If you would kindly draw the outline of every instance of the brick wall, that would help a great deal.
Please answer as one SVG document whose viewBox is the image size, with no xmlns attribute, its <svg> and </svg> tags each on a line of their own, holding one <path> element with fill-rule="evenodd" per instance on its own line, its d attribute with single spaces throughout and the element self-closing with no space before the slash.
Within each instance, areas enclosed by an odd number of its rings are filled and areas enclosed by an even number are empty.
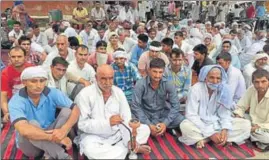
<svg viewBox="0 0 269 160">
<path fill-rule="evenodd" d="M 75 7 L 76 7 L 77 1 L 38 1 L 24 1 L 24 3 L 26 7 L 26 9 L 29 14 L 29 15 L 40 16 L 47 16 L 49 11 L 53 9 L 60 9 L 63 13 L 65 15 L 72 15 L 72 12 Z M 1 1 L 1 11 L 5 10 L 6 8 L 10 8 L 13 6 L 13 2 L 11 1 Z M 84 4 L 87 6 L 88 6 L 88 4 Z M 87 3 L 89 2 L 84 2 Z"/>
</svg>

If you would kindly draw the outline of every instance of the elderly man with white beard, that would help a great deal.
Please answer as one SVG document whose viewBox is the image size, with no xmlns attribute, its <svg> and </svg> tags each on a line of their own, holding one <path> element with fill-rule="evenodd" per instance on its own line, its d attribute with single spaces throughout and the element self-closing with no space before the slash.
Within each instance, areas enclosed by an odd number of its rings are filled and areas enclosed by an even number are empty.
<svg viewBox="0 0 269 160">
<path fill-rule="evenodd" d="M 231 110 L 232 104 L 232 97 L 227 86 L 227 76 L 224 70 L 221 66 L 217 65 L 207 65 L 202 68 L 199 77 L 199 82 L 194 85 L 189 93 L 186 108 L 186 119 L 180 124 L 180 128 L 182 132 L 182 136 L 178 140 L 188 145 L 196 144 L 196 148 L 203 148 L 208 141 L 212 141 L 216 144 L 222 146 L 230 142 L 234 142 L 238 144 L 244 143 L 244 140 L 250 136 L 250 131 L 251 125 L 249 121 L 241 118 L 232 118 L 232 114 Z"/>
<path fill-rule="evenodd" d="M 128 152 L 130 136 L 127 129 L 122 124 L 128 125 L 128 123 L 131 119 L 131 112 L 126 97 L 121 89 L 113 85 L 114 72 L 112 67 L 106 64 L 98 66 L 96 75 L 97 83 L 83 89 L 76 98 L 75 101 L 81 110 L 81 115 L 78 123 L 79 133 L 79 137 L 80 153 L 84 153 L 89 159 L 124 159 Z M 134 152 L 139 153 L 148 153 L 151 151 L 150 147 L 146 145 L 141 145 L 146 143 L 150 134 L 149 126 L 141 124 L 137 129 L 136 146 Z"/>
</svg>

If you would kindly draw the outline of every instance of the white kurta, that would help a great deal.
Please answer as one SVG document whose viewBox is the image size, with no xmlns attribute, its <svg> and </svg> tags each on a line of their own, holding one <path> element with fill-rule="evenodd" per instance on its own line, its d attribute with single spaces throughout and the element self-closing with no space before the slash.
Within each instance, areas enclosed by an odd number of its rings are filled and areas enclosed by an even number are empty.
<svg viewBox="0 0 269 160">
<path fill-rule="evenodd" d="M 89 51 L 89 53 L 91 53 L 95 51 L 95 47 L 93 49 L 93 43 L 95 43 L 95 40 L 97 35 L 98 35 L 97 31 L 92 29 L 88 34 L 85 30 L 82 30 L 79 34 L 80 38 L 81 37 L 83 45 L 87 46 Z M 94 45 L 95 46 L 96 44 L 94 44 Z"/>
<path fill-rule="evenodd" d="M 182 137 L 178 137 L 180 141 L 188 145 L 192 145 L 201 140 L 209 137 L 215 133 L 219 132 L 223 129 L 228 129 L 228 140 L 233 142 L 240 143 L 244 140 L 250 136 L 250 124 L 247 120 L 243 129 L 238 125 L 240 121 L 246 122 L 242 119 L 234 121 L 231 115 L 231 111 L 222 106 L 218 105 L 216 100 L 217 96 L 217 91 L 214 91 L 210 98 L 208 92 L 206 84 L 201 82 L 197 82 L 190 90 L 187 100 L 186 109 L 186 117 L 187 119 L 182 122 L 180 126 L 182 133 Z"/>
<path fill-rule="evenodd" d="M 71 94 L 73 90 L 76 85 L 76 82 L 78 82 L 79 79 L 82 78 L 93 83 L 96 81 L 95 76 L 95 71 L 92 66 L 87 63 L 85 63 L 83 68 L 81 69 L 78 65 L 76 60 L 72 60 L 74 61 L 71 61 L 67 69 L 67 73 L 66 74 L 67 78 L 75 83 L 69 82 L 68 81 L 67 87 L 67 91 L 68 95 L 72 95 Z"/>
<path fill-rule="evenodd" d="M 56 57 L 60 57 L 60 55 L 58 51 L 58 49 L 55 50 L 48 54 L 48 55 L 42 65 L 45 69 L 51 68 L 50 67 L 52 63 L 52 60 Z M 68 62 L 70 62 L 75 59 L 75 56 L 73 50 L 70 48 L 68 48 L 68 54 L 66 60 Z"/>
<path fill-rule="evenodd" d="M 63 92 L 66 96 L 67 94 L 67 79 L 64 75 L 60 80 L 56 81 L 55 80 L 52 75 L 51 70 L 48 72 L 49 77 L 48 75 L 47 86 L 49 87 L 56 88 Z"/>
<path fill-rule="evenodd" d="M 231 64 L 227 72 L 228 78 L 228 82 L 230 93 L 232 94 L 233 98 L 233 105 L 232 109 L 233 111 L 236 107 L 236 105 L 239 100 L 245 92 L 246 91 L 246 87 L 244 78 L 241 71 L 233 66 Z"/>
<path fill-rule="evenodd" d="M 80 153 L 84 153 L 89 159 L 124 159 L 128 152 L 127 145 L 130 138 L 129 134 L 125 128 L 121 124 L 113 126 L 110 126 L 110 117 L 114 115 L 120 115 L 124 121 L 122 122 L 127 125 L 131 118 L 131 111 L 125 96 L 122 90 L 116 86 L 112 86 L 112 94 L 109 98 L 105 104 L 104 99 L 102 93 L 97 84 L 94 84 L 83 89 L 78 95 L 75 100 L 75 104 L 76 103 L 80 109 L 81 113 L 78 123 L 78 127 L 82 133 L 81 133 L 79 138 L 80 148 Z M 145 144 L 150 134 L 150 130 L 148 126 L 140 124 L 142 125 L 138 129 L 137 142 L 141 144 Z"/>
</svg>

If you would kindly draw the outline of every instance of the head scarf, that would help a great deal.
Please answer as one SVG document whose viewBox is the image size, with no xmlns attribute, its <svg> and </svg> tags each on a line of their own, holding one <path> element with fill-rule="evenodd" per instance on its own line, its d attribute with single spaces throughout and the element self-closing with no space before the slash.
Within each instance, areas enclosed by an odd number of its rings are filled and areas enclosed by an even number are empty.
<svg viewBox="0 0 269 160">
<path fill-rule="evenodd" d="M 221 81 L 219 85 L 219 86 L 216 91 L 217 91 L 217 103 L 222 106 L 223 106 L 228 109 L 232 109 L 233 97 L 232 97 L 227 84 L 228 79 L 227 75 L 225 71 L 221 66 L 217 65 L 205 65 L 201 70 L 198 78 L 199 82 L 203 82 L 205 83 L 206 78 L 208 74 L 213 68 L 217 68 L 220 69 L 222 77 Z"/>
<path fill-rule="evenodd" d="M 113 55 L 114 60 L 116 58 L 128 58 L 125 56 L 128 54 L 124 51 L 115 51 Z"/>
<path fill-rule="evenodd" d="M 267 61 L 267 65 L 269 65 L 269 57 L 267 53 L 258 53 L 260 54 L 256 54 L 252 61 L 253 64 L 255 64 L 257 60 L 261 59 L 262 58 L 267 58 L 268 60 Z"/>
<path fill-rule="evenodd" d="M 23 70 L 23 72 L 21 74 L 21 81 L 24 80 L 35 78 L 44 78 L 48 79 L 48 74 L 44 68 L 40 66 L 32 66 L 34 67 L 29 67 Z"/>
</svg>

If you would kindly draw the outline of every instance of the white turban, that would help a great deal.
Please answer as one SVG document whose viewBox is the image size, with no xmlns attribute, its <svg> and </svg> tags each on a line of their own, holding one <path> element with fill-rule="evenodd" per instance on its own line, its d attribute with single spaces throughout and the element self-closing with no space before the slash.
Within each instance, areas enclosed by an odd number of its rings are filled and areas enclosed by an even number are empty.
<svg viewBox="0 0 269 160">
<path fill-rule="evenodd" d="M 149 48 L 150 50 L 155 51 L 161 51 L 162 49 L 162 47 L 160 45 L 159 47 L 150 45 Z"/>
<path fill-rule="evenodd" d="M 204 24 L 206 25 L 207 24 L 211 25 L 211 23 L 212 22 L 208 21 Z"/>
<path fill-rule="evenodd" d="M 117 36 L 118 37 L 117 33 L 115 32 L 110 32 L 108 36 L 108 40 L 109 39 L 113 36 Z"/>
<path fill-rule="evenodd" d="M 29 67 L 23 70 L 23 72 L 21 74 L 21 81 L 24 80 L 35 78 L 44 78 L 48 79 L 48 74 L 44 68 L 40 66 L 32 66 L 34 67 Z"/>
<path fill-rule="evenodd" d="M 253 60 L 253 64 L 254 63 L 258 60 L 263 58 L 267 58 L 267 63 L 269 66 L 269 57 L 267 53 L 258 53 L 260 54 L 256 54 Z"/>
<path fill-rule="evenodd" d="M 204 39 L 208 38 L 212 40 L 213 40 L 213 38 L 211 34 L 210 33 L 206 33 L 204 36 Z"/>
<path fill-rule="evenodd" d="M 196 37 L 202 40 L 203 39 L 203 35 L 201 33 L 198 28 L 192 28 L 190 31 L 190 35 L 194 37 Z"/>
<path fill-rule="evenodd" d="M 124 51 L 115 51 L 113 55 L 114 60 L 116 58 L 128 58 L 125 56 L 128 54 Z"/>
<path fill-rule="evenodd" d="M 233 22 L 232 25 L 232 26 L 236 26 L 234 25 L 238 26 L 238 23 L 237 22 Z"/>
</svg>

